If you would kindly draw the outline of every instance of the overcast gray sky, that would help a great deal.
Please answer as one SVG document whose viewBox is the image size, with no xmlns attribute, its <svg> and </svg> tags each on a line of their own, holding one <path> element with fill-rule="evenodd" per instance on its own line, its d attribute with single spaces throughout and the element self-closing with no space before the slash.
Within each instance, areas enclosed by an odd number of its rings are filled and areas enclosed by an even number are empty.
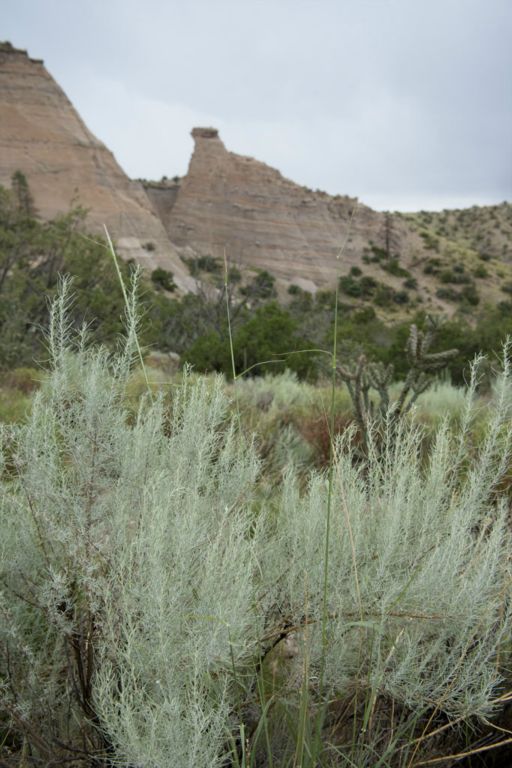
<svg viewBox="0 0 512 768">
<path fill-rule="evenodd" d="M 336 193 L 354 195 L 375 208 L 399 210 L 438 209 L 512 200 L 512 0 L 144 0 L 0 0 L 0 36 L 44 61 L 93 132 L 107 144 L 129 176 L 152 178 L 185 174 L 192 149 L 191 128 L 196 125 L 217 126 L 228 149 L 265 161 L 298 183 Z"/>
</svg>

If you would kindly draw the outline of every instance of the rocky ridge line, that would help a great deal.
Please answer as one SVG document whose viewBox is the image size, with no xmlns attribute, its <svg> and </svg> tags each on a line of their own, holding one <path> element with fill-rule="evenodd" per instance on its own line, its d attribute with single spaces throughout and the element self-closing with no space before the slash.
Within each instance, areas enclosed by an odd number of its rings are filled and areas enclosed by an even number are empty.
<svg viewBox="0 0 512 768">
<path fill-rule="evenodd" d="M 128 178 L 116 161 L 113 155 L 87 128 L 63 91 L 47 71 L 42 60 L 30 58 L 26 51 L 15 48 L 9 43 L 0 43 L 0 184 L 9 187 L 13 172 L 20 170 L 27 177 L 38 213 L 47 220 L 68 211 L 72 204 L 79 204 L 88 210 L 87 228 L 102 235 L 105 223 L 124 258 L 132 258 L 149 269 L 161 266 L 174 272 L 176 281 L 182 290 L 192 290 L 194 283 L 150 204 L 141 184 Z"/>
</svg>

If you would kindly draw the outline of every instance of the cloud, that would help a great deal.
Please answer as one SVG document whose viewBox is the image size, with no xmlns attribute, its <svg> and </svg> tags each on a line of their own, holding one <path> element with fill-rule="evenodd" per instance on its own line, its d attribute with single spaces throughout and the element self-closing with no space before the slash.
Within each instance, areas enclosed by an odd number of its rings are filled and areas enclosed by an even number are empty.
<svg viewBox="0 0 512 768">
<path fill-rule="evenodd" d="M 259 158 L 299 183 L 337 193 L 354 194 L 380 208 L 411 207 L 407 204 L 438 208 L 450 201 L 457 205 L 512 199 L 512 90 L 510 86 L 512 51 L 509 40 L 512 6 L 508 0 L 429 0 L 428 4 L 401 0 L 212 0 L 117 0 L 70 3 L 66 0 L 48 0 L 43 4 L 19 0 L 4 11 L 3 26 L 15 43 L 46 59 L 51 72 L 60 82 L 88 125 L 114 152 L 124 169 L 133 176 L 157 177 L 185 173 L 192 147 L 189 130 L 200 123 L 218 126 L 228 148 Z"/>
<path fill-rule="evenodd" d="M 117 160 L 125 171 L 133 178 L 159 179 L 163 176 L 185 175 L 193 147 L 193 141 L 190 135 L 191 128 L 196 125 L 222 125 L 223 121 L 219 116 L 195 110 L 185 104 L 169 103 L 145 97 L 131 91 L 127 84 L 105 79 L 90 78 L 80 83 L 80 111 L 87 116 L 87 123 L 92 132 L 114 152 Z"/>
</svg>

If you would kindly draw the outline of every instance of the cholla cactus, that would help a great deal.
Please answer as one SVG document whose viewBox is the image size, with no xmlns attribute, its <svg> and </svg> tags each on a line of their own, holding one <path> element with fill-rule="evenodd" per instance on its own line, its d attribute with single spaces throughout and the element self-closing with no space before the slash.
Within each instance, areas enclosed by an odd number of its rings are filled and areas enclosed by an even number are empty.
<svg viewBox="0 0 512 768">
<path fill-rule="evenodd" d="M 410 369 L 394 409 L 395 415 L 398 417 L 406 413 L 410 410 L 417 399 L 432 383 L 432 374 L 444 369 L 458 353 L 458 349 L 451 349 L 436 353 L 428 353 L 431 345 L 435 338 L 437 327 L 431 320 L 431 326 L 427 332 L 418 331 L 417 327 L 413 324 L 411 326 L 406 348 Z"/>
<path fill-rule="evenodd" d="M 432 374 L 444 369 L 459 351 L 454 349 L 436 353 L 428 352 L 435 337 L 436 327 L 432 320 L 431 327 L 427 332 L 418 331 L 416 325 L 411 325 L 406 350 L 409 366 L 409 371 L 397 399 L 390 408 L 389 387 L 393 381 L 394 366 L 368 362 L 365 355 L 361 355 L 354 366 L 350 367 L 338 364 L 337 372 L 342 381 L 346 383 L 353 403 L 355 418 L 362 435 L 364 446 L 367 447 L 368 435 L 377 415 L 382 421 L 389 417 L 390 412 L 395 421 L 407 414 L 411 409 L 419 396 L 430 386 L 433 380 Z M 370 393 L 372 389 L 378 394 L 379 400 L 377 408 L 372 400 Z"/>
</svg>

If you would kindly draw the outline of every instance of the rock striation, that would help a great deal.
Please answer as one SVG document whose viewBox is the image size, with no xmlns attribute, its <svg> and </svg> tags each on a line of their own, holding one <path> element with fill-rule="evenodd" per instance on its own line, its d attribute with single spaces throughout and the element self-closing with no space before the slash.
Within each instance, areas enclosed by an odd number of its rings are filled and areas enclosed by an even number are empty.
<svg viewBox="0 0 512 768">
<path fill-rule="evenodd" d="M 418 238 L 399 217 L 390 218 L 361 204 L 354 198 L 314 192 L 283 177 L 280 172 L 259 161 L 227 151 L 215 128 L 193 128 L 195 146 L 186 177 L 166 184 L 147 185 L 146 190 L 172 241 L 179 246 L 190 246 L 200 254 L 223 258 L 224 252 L 232 264 L 259 269 L 266 269 L 285 282 L 294 282 L 309 290 L 332 284 L 341 270 L 361 264 L 361 255 L 371 242 L 384 247 L 392 229 L 393 249 L 411 254 L 422 245 Z"/>
<path fill-rule="evenodd" d="M 242 281 L 250 281 L 257 270 L 268 270 L 276 279 L 279 297 L 285 300 L 290 283 L 308 291 L 333 287 L 340 276 L 344 300 L 359 306 L 366 301 L 396 311 L 472 311 L 476 303 L 500 303 L 512 282 L 512 253 L 510 249 L 512 214 L 510 205 L 450 212 L 407 214 L 377 212 L 348 196 L 333 196 L 295 184 L 266 163 L 228 151 L 214 127 L 199 127 L 191 130 L 195 145 L 186 176 L 155 182 L 129 180 L 111 153 L 88 129 L 65 94 L 40 61 L 8 43 L 0 43 L 0 184 L 10 186 L 12 174 L 19 169 L 27 177 L 38 213 L 48 220 L 79 203 L 88 210 L 87 229 L 101 233 L 106 223 L 124 258 L 132 258 L 150 270 L 158 266 L 171 271 L 181 292 L 198 290 L 198 283 L 186 264 L 201 256 L 210 256 L 240 268 Z"/>
<path fill-rule="evenodd" d="M 341 276 L 342 301 L 358 306 L 365 302 L 373 304 L 383 314 L 408 314 L 419 310 L 452 315 L 459 309 L 472 313 L 477 304 L 496 304 L 503 300 L 503 284 L 512 277 L 509 246 L 512 223 L 511 207 L 507 204 L 489 209 L 473 209 L 435 214 L 405 214 L 375 211 L 351 197 L 314 191 L 288 180 L 277 170 L 257 160 L 227 151 L 215 127 L 199 127 L 191 130 L 195 145 L 187 173 L 182 179 L 146 184 L 146 191 L 172 242 L 186 255 L 212 256 L 220 261 L 225 258 L 244 273 L 267 269 L 275 278 L 280 298 L 286 300 L 287 289 L 292 284 L 312 293 L 319 289 L 332 288 Z M 501 242 L 496 240 L 496 231 L 502 232 Z M 475 232 L 469 226 L 479 219 Z M 482 259 L 486 260 L 488 266 L 482 270 Z"/>
<path fill-rule="evenodd" d="M 19 169 L 27 177 L 38 213 L 44 218 L 50 219 L 78 204 L 88 209 L 87 227 L 102 234 L 105 223 L 116 240 L 122 256 L 133 259 L 150 269 L 161 266 L 174 272 L 176 282 L 182 290 L 193 289 L 193 282 L 148 199 L 141 183 L 129 179 L 117 163 L 112 153 L 87 128 L 63 91 L 47 71 L 41 60 L 30 58 L 25 51 L 14 48 L 10 43 L 0 43 L 0 185 L 9 186 L 12 174 Z"/>
</svg>

